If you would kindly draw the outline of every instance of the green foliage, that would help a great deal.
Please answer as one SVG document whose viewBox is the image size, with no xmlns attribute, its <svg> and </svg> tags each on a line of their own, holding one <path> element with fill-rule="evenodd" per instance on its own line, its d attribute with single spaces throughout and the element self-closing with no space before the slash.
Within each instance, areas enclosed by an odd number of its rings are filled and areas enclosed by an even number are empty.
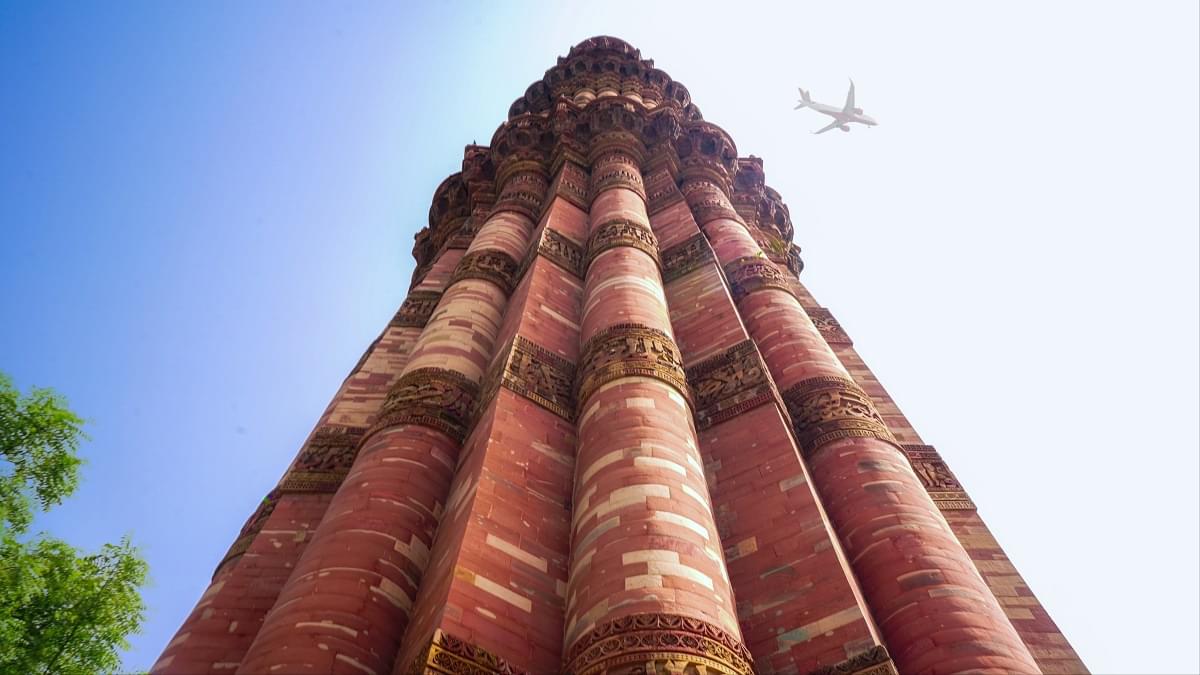
<svg viewBox="0 0 1200 675">
<path fill-rule="evenodd" d="M 81 460 L 75 455 L 80 442 L 85 436 L 82 431 L 83 420 L 66 408 L 65 401 L 51 390 L 34 388 L 23 398 L 7 376 L 0 372 L 0 498 L 0 525 L 23 533 L 32 521 L 31 495 L 35 497 L 42 511 L 59 503 L 76 490 Z"/>
<path fill-rule="evenodd" d="M 126 637 L 139 631 L 146 610 L 138 589 L 146 582 L 148 567 L 129 540 L 104 545 L 97 554 L 83 554 L 63 541 L 43 534 L 26 536 L 36 503 L 42 511 L 59 503 L 76 489 L 81 461 L 75 454 L 83 437 L 83 420 L 67 409 L 65 401 L 49 389 L 33 389 L 24 398 L 0 372 L 0 673 L 67 675 L 112 672 L 120 667 L 119 650 L 128 647 Z"/>
</svg>

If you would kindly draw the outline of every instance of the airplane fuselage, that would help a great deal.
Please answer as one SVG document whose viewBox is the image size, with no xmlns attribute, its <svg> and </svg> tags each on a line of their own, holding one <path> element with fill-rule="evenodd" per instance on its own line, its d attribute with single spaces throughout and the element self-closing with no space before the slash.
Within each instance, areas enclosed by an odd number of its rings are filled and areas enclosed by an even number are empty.
<svg viewBox="0 0 1200 675">
<path fill-rule="evenodd" d="M 871 117 L 862 113 L 856 112 L 848 114 L 844 113 L 842 108 L 825 104 L 815 102 L 808 106 L 817 112 L 828 115 L 843 123 L 858 123 L 870 126 L 876 126 L 878 123 Z"/>
</svg>

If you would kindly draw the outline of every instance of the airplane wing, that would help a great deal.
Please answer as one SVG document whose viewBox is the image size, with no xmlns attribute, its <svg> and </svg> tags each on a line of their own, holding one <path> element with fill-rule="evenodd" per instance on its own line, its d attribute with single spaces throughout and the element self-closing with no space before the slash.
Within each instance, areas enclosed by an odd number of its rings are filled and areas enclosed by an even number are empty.
<svg viewBox="0 0 1200 675">
<path fill-rule="evenodd" d="M 855 113 L 855 89 L 853 81 L 851 79 L 847 98 L 842 113 L 849 115 Z"/>
<path fill-rule="evenodd" d="M 839 126 L 843 123 L 839 120 L 836 119 L 828 125 L 813 133 L 816 134 L 820 134 L 830 130 Z"/>
</svg>

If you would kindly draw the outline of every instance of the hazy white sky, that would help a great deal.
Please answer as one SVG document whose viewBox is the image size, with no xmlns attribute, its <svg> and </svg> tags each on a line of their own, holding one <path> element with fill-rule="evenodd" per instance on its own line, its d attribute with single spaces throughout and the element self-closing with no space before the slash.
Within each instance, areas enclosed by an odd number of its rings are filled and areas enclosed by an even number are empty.
<svg viewBox="0 0 1200 675">
<path fill-rule="evenodd" d="M 1097 673 L 1200 672 L 1198 357 L 1200 350 L 1200 64 L 1198 3 L 676 3 L 603 1 L 584 4 L 145 4 L 135 11 L 0 7 L 0 75 L 19 104 L 1 110 L 0 217 L 12 229 L 0 251 L 0 287 L 28 289 L 0 298 L 2 315 L 24 318 L 0 333 L 0 357 L 20 385 L 55 385 L 94 423 L 82 491 L 43 525 L 85 547 L 132 532 L 151 562 L 150 622 L 126 661 L 128 668 L 147 668 L 192 606 L 243 520 L 274 483 L 346 373 L 402 300 L 412 266 L 408 251 L 438 182 L 458 168 L 465 143 L 486 143 L 516 97 L 574 44 L 596 34 L 618 35 L 688 87 L 705 116 L 731 133 L 741 154 L 762 156 L 768 181 L 788 202 L 807 266 L 801 278 L 855 339 L 856 346 L 927 442 L 938 447 L 1025 578 L 1091 668 Z M 825 118 L 793 109 L 798 85 L 823 102 L 840 103 L 852 76 L 859 103 L 881 126 L 812 136 Z"/>
</svg>

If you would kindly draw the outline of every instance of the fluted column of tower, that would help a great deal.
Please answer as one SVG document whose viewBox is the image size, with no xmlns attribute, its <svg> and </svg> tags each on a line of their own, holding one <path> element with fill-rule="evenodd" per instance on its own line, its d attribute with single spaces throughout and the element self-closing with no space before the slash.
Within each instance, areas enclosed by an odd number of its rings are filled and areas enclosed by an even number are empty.
<svg viewBox="0 0 1200 675">
<path fill-rule="evenodd" d="M 257 507 L 218 564 L 211 583 L 152 668 L 156 675 L 230 672 L 237 667 L 257 633 L 354 460 L 363 432 L 375 422 L 384 400 L 406 364 L 410 352 L 467 246 L 461 234 L 429 243 L 443 249 L 411 289 L 400 308 L 369 347 L 337 391 L 287 472 Z M 427 231 L 461 232 L 474 230 L 468 219 L 467 191 L 461 174 L 455 173 L 436 188 Z"/>
<path fill-rule="evenodd" d="M 645 665 L 648 672 L 683 672 L 685 667 L 730 674 L 751 672 L 750 658 L 742 643 L 695 434 L 681 357 L 673 337 L 660 275 L 657 243 L 649 225 L 640 168 L 641 142 L 630 130 L 641 126 L 642 119 L 619 102 L 608 106 L 602 97 L 588 108 L 593 136 L 591 193 L 578 386 L 579 415 L 572 540 L 565 634 L 565 671 L 578 675 L 625 672 L 634 663 Z"/>
<path fill-rule="evenodd" d="M 729 202 L 729 176 L 710 149 L 726 147 L 715 128 L 690 127 L 689 154 L 683 158 L 683 192 L 722 266 L 740 312 L 784 398 L 810 472 L 862 586 L 863 592 L 900 672 L 1039 672 L 1030 654 L 914 472 L 867 395 L 853 381 Z"/>
<path fill-rule="evenodd" d="M 541 158 L 520 149 L 516 140 L 496 176 L 501 189 L 495 208 L 469 246 L 416 345 L 377 422 L 366 433 L 355 462 L 238 670 L 243 673 L 290 672 L 336 672 L 337 668 L 355 667 L 367 672 L 385 673 L 392 667 L 430 551 L 483 375 L 493 354 L 497 334 L 521 258 L 525 254 L 547 182 Z"/>
</svg>

